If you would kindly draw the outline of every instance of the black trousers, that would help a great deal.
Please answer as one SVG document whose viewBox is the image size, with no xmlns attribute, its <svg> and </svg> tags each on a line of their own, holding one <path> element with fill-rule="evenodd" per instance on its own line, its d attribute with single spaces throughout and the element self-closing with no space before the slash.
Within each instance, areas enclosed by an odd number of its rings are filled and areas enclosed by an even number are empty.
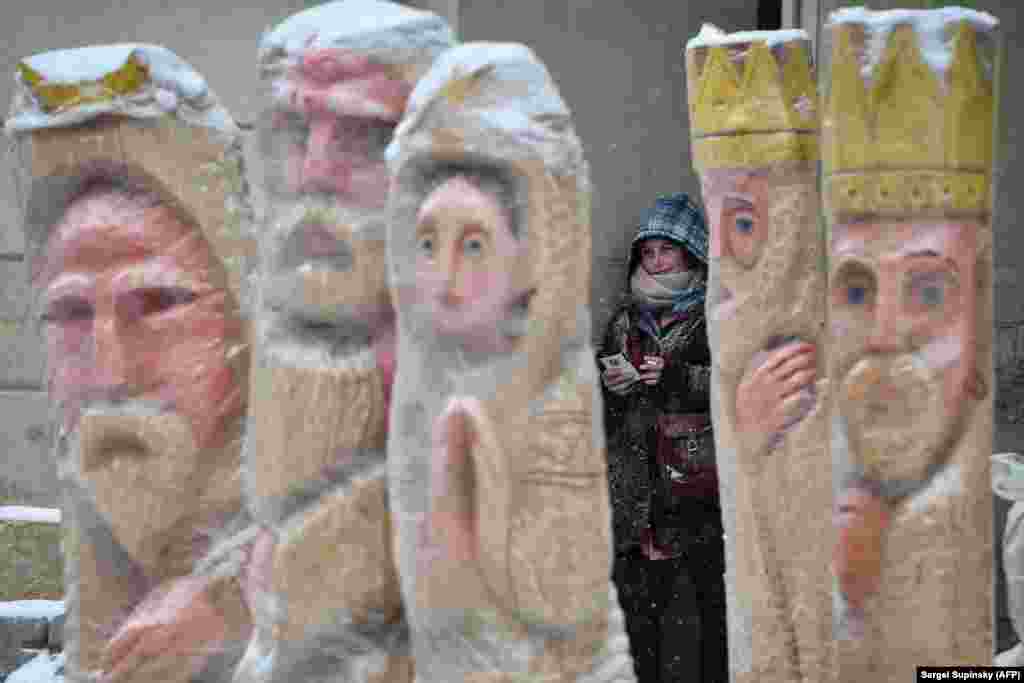
<svg viewBox="0 0 1024 683">
<path fill-rule="evenodd" d="M 728 683 L 723 545 L 719 543 L 692 544 L 684 556 L 662 560 L 648 560 L 639 550 L 617 556 L 613 568 L 613 577 L 625 617 L 638 683 L 669 683 L 699 681 L 703 683 Z"/>
</svg>

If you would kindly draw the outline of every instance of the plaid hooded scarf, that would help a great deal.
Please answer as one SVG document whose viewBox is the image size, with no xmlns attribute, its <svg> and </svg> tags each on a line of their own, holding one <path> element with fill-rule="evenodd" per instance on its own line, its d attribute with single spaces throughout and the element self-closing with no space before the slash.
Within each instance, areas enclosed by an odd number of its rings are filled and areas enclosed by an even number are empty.
<svg viewBox="0 0 1024 683">
<path fill-rule="evenodd" d="M 632 242 L 628 276 L 632 277 L 636 268 L 640 265 L 640 245 L 645 239 L 656 238 L 668 240 L 681 246 L 705 268 L 704 276 L 696 284 L 680 290 L 675 294 L 671 312 L 676 315 L 681 315 L 698 306 L 703 306 L 706 298 L 706 269 L 708 262 L 708 230 L 702 210 L 683 192 L 659 196 L 646 213 Z M 647 307 L 638 305 L 641 316 L 640 324 L 657 337 L 658 328 L 654 312 Z"/>
</svg>

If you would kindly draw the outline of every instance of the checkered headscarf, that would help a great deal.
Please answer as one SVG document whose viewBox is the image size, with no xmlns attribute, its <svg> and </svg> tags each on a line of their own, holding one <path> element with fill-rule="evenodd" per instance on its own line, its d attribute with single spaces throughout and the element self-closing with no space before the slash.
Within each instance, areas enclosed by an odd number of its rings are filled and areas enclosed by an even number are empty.
<svg viewBox="0 0 1024 683">
<path fill-rule="evenodd" d="M 680 245 L 705 267 L 708 262 L 708 232 L 702 210 L 682 192 L 658 197 L 652 208 L 648 210 L 631 245 L 630 261 L 627 276 L 631 278 L 640 260 L 638 247 L 644 239 L 659 238 L 669 240 Z M 672 309 L 674 313 L 683 314 L 696 307 L 703 307 L 706 295 L 706 273 L 698 285 L 679 291 Z M 653 331 L 658 329 L 653 317 L 647 315 L 647 322 Z"/>
<path fill-rule="evenodd" d="M 684 193 L 675 193 L 658 197 L 653 206 L 647 212 L 631 245 L 631 250 L 635 251 L 637 245 L 644 239 L 653 238 L 667 239 L 682 245 L 687 251 L 704 265 L 708 264 L 708 231 L 702 210 Z"/>
</svg>

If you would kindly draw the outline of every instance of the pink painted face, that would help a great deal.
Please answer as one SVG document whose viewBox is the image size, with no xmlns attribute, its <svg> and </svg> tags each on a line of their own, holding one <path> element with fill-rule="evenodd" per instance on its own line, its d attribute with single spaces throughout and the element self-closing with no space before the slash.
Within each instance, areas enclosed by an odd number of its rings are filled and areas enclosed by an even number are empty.
<svg viewBox="0 0 1024 683">
<path fill-rule="evenodd" d="M 396 76 L 392 67 L 374 62 L 367 57 L 338 49 L 309 50 L 290 75 L 275 87 L 276 110 L 271 114 L 270 131 L 275 149 L 270 153 L 284 162 L 282 183 L 284 191 L 294 194 L 321 192 L 334 195 L 347 205 L 360 208 L 382 208 L 386 204 L 389 180 L 383 154 L 411 91 L 410 82 Z"/>
<path fill-rule="evenodd" d="M 840 381 L 838 399 L 859 457 L 883 479 L 922 480 L 929 465 L 938 464 L 951 439 L 955 438 L 972 400 L 985 390 L 977 372 L 978 299 L 975 238 L 978 226 L 969 222 L 867 222 L 838 225 L 834 230 L 830 282 L 831 339 L 833 374 Z"/>
<path fill-rule="evenodd" d="M 746 169 L 713 169 L 701 172 L 702 192 L 709 223 L 709 276 L 707 302 L 709 334 L 717 366 L 733 376 L 742 376 L 751 360 L 781 336 L 811 340 L 819 335 L 818 321 L 824 318 L 823 245 L 818 228 L 819 203 L 813 166 Z"/>
<path fill-rule="evenodd" d="M 240 416 L 243 402 L 225 351 L 241 338 L 241 322 L 228 312 L 228 294 L 224 288 L 224 273 L 199 232 L 181 222 L 171 210 L 161 206 L 143 208 L 117 192 L 105 191 L 76 199 L 56 226 L 47 246 L 47 259 L 35 278 L 43 289 L 43 307 L 51 396 L 63 406 L 67 427 L 74 427 L 83 408 L 92 400 L 149 399 L 187 419 L 198 447 L 216 446 L 223 435 L 225 421 Z"/>
<path fill-rule="evenodd" d="M 731 300 L 743 274 L 756 268 L 762 251 L 770 236 L 769 205 L 768 197 L 771 190 L 769 174 L 746 171 L 714 170 L 705 173 L 702 178 L 702 191 L 710 226 L 709 245 L 709 258 L 725 265 L 724 276 L 719 278 L 711 307 L 718 317 L 728 317 L 736 303 Z"/>
<path fill-rule="evenodd" d="M 657 238 L 649 238 L 641 242 L 639 249 L 642 267 L 649 273 L 653 275 L 688 271 L 691 267 L 690 262 L 681 246 L 671 241 Z"/>
<path fill-rule="evenodd" d="M 481 189 L 462 175 L 456 175 L 437 187 L 426 199 L 418 212 L 416 231 L 417 257 L 417 296 L 430 312 L 433 323 L 441 335 L 458 337 L 463 344 L 475 348 L 495 350 L 506 346 L 497 327 L 506 318 L 518 295 L 514 274 L 522 265 L 526 249 L 513 234 L 510 218 L 495 195 Z"/>
</svg>

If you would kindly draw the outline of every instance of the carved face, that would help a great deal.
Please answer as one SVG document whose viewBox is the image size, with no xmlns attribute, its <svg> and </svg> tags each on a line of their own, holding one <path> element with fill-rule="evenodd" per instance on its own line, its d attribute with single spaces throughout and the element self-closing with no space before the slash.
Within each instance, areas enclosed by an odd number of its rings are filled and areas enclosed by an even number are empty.
<svg viewBox="0 0 1024 683">
<path fill-rule="evenodd" d="M 970 223 L 909 221 L 896 223 L 870 222 L 837 225 L 833 232 L 832 259 L 829 291 L 830 303 L 832 374 L 838 381 L 838 404 L 857 464 L 880 481 L 924 482 L 932 467 L 941 464 L 954 439 L 959 436 L 975 388 L 977 332 L 977 283 L 975 238 L 978 226 Z"/>
<path fill-rule="evenodd" d="M 429 315 L 437 332 L 444 337 L 454 337 L 464 347 L 477 350 L 499 350 L 507 346 L 498 324 L 507 318 L 510 308 L 523 293 L 517 290 L 515 277 L 525 256 L 525 249 L 513 234 L 511 220 L 498 195 L 461 175 L 455 175 L 442 182 L 427 196 L 417 215 L 416 234 L 416 289 L 419 307 Z"/>
<path fill-rule="evenodd" d="M 250 490 L 261 503 L 289 502 L 307 486 L 316 487 L 336 475 L 365 465 L 371 451 L 383 448 L 387 398 L 394 366 L 393 332 L 394 318 L 387 286 L 386 229 L 389 176 L 383 156 L 412 86 L 397 69 L 352 52 L 335 49 L 310 49 L 284 78 L 274 83 L 273 104 L 262 123 L 261 138 L 272 222 L 263 238 L 259 363 L 254 367 L 247 452 L 256 464 L 249 468 Z"/>
<path fill-rule="evenodd" d="M 817 198 L 813 169 L 807 168 L 740 170 L 709 170 L 702 174 L 702 190 L 711 230 L 709 252 L 711 263 L 708 300 L 709 337 L 715 352 L 715 362 L 725 371 L 732 374 L 742 373 L 755 353 L 764 349 L 773 339 L 792 336 L 814 339 L 817 334 L 813 321 L 823 319 L 821 256 L 817 224 Z"/>
<path fill-rule="evenodd" d="M 411 89 L 411 84 L 396 76 L 392 68 L 355 53 L 337 49 L 308 50 L 293 71 L 274 87 L 274 107 L 270 113 L 263 149 L 283 165 L 283 177 L 277 178 L 283 191 L 294 194 L 321 192 L 338 197 L 346 205 L 365 208 L 384 208 L 387 199 L 388 175 L 383 156 Z"/>
<path fill-rule="evenodd" d="M 201 235 L 166 207 L 147 205 L 113 191 L 99 191 L 75 200 L 55 227 L 47 247 L 47 257 L 35 279 L 42 289 L 50 394 L 62 409 L 65 429 L 77 434 L 81 451 L 76 458 L 99 506 L 131 553 L 150 555 L 151 546 L 196 503 L 189 494 L 203 484 L 194 480 L 208 450 L 225 446 L 232 431 L 227 427 L 242 414 L 243 403 L 227 353 L 241 338 L 241 322 L 230 313 L 224 273 Z M 139 515 L 141 499 L 153 514 Z"/>
</svg>

